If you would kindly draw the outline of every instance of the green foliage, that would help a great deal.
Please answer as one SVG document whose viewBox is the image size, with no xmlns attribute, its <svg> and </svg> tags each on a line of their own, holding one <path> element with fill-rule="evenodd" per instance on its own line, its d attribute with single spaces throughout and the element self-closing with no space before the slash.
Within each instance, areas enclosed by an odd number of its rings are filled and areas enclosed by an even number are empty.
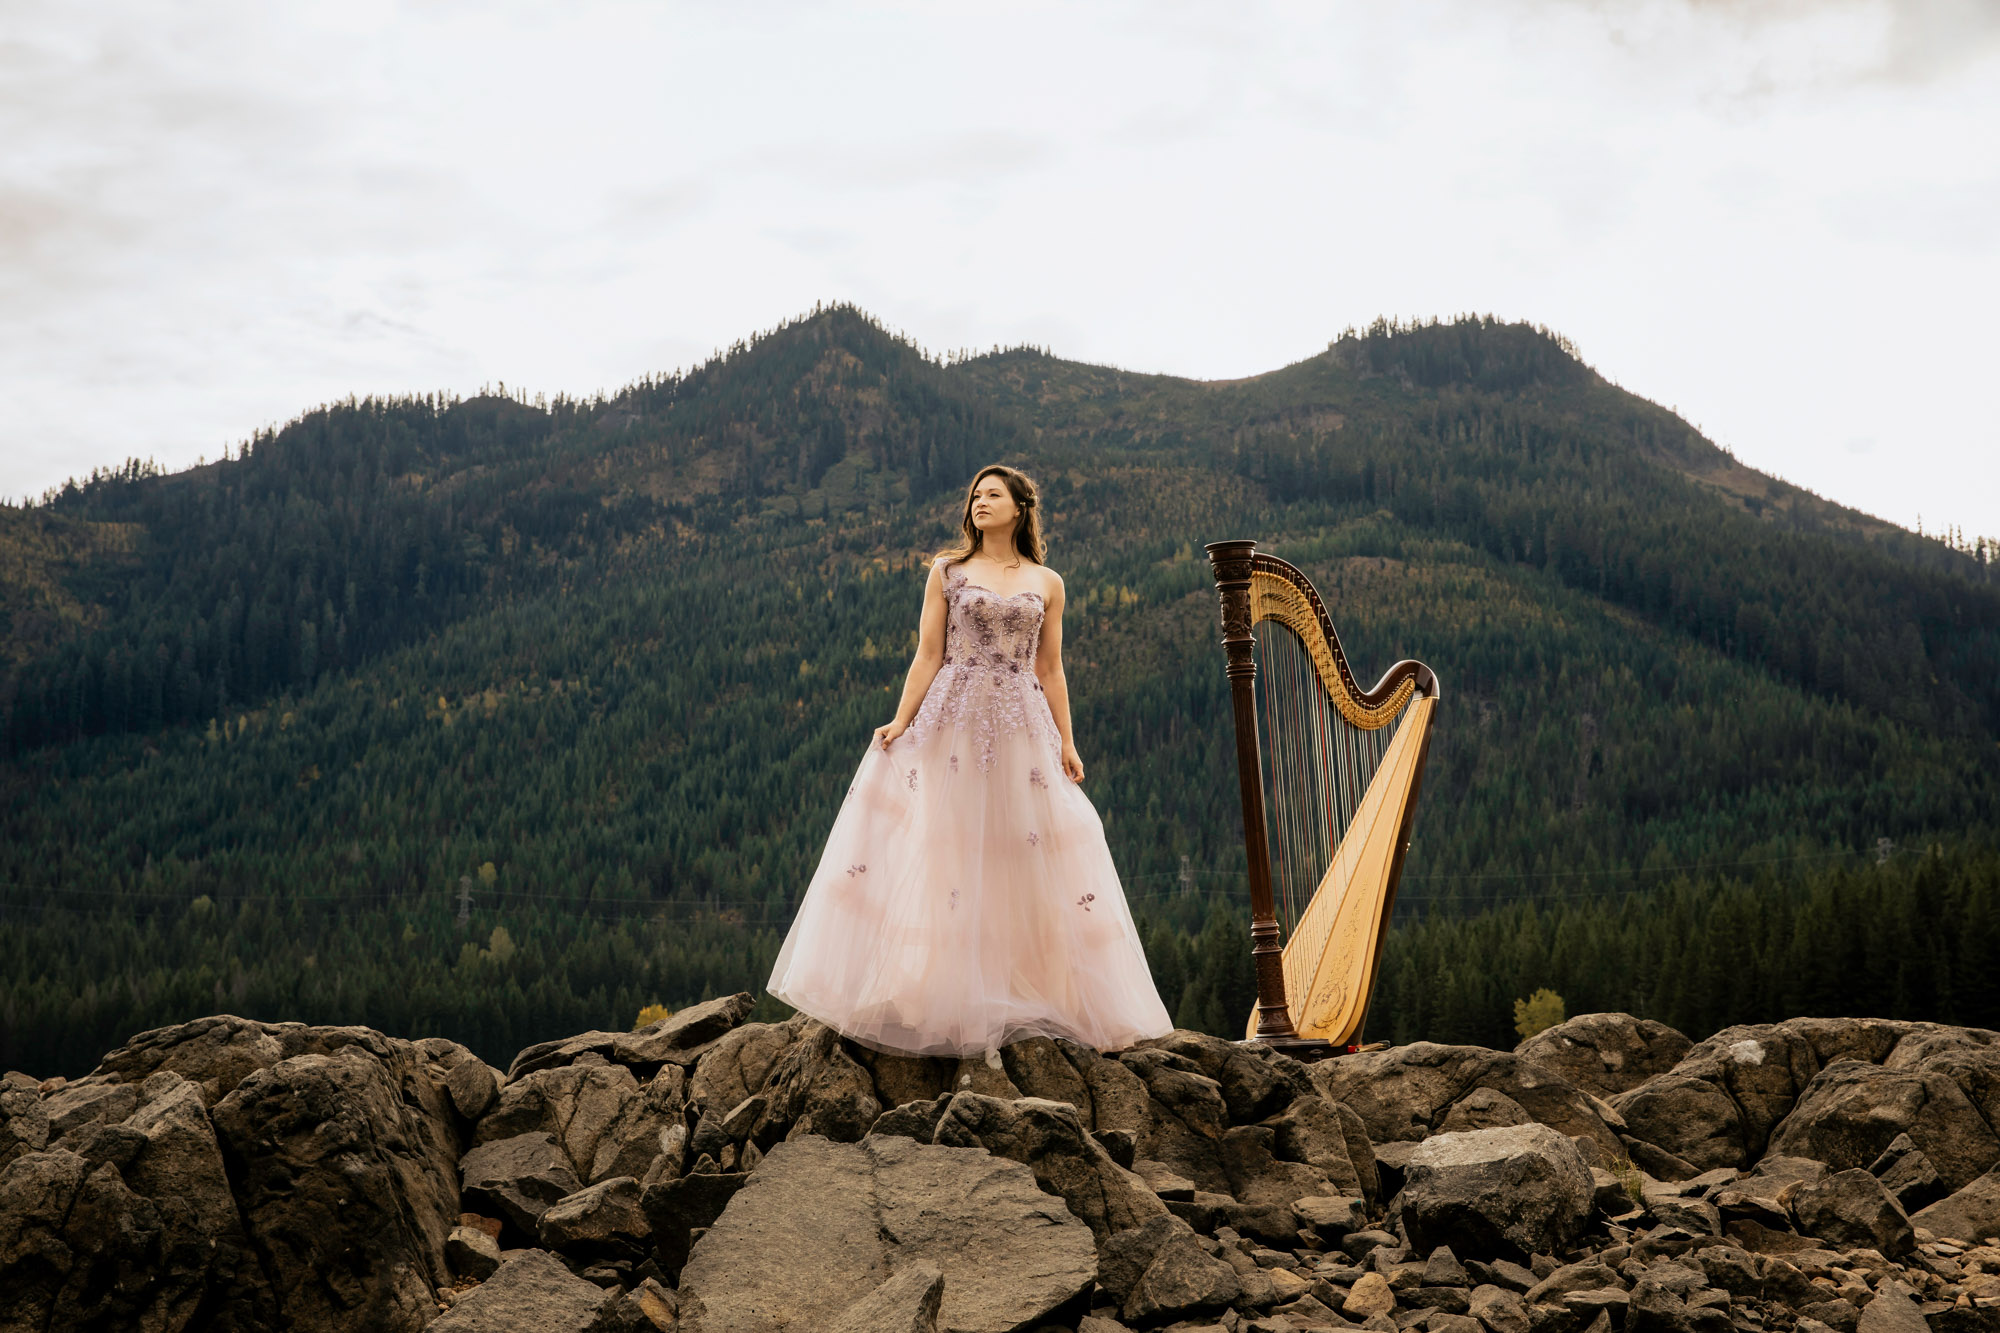
<svg viewBox="0 0 2000 1333">
<path fill-rule="evenodd" d="M 1182 1025 L 1241 1036 L 1252 999 L 1232 734 L 1203 541 L 1253 535 L 1315 578 L 1362 673 L 1414 656 L 1438 669 L 1445 694 L 1369 1035 L 1510 1044 L 1510 1000 L 1546 984 L 1588 1009 L 1631 1008 L 1704 1033 L 1733 1020 L 1852 1006 L 1810 980 L 1814 930 L 1882 976 L 1884 1010 L 2000 1024 L 1990 959 L 1909 927 L 1856 935 L 1814 895 L 1904 920 L 1934 899 L 1971 938 L 1994 941 L 1964 903 L 1993 903 L 1983 836 L 2000 799 L 2000 590 L 1990 564 L 1748 474 L 1670 415 L 1603 384 L 1547 332 L 1484 322 L 1375 328 L 1275 374 L 1218 386 L 1061 362 L 1026 348 L 944 366 L 841 308 L 777 330 L 694 371 L 586 402 L 376 400 L 321 408 L 216 466 L 166 477 L 128 466 L 15 515 L 60 526 L 70 555 L 37 557 L 37 596 L 63 613 L 11 631 L 0 710 L 0 1066 L 77 1074 L 130 1033 L 214 1011 L 454 1036 L 499 1065 L 526 1043 L 761 986 L 870 731 L 894 708 L 925 569 L 957 525 L 957 488 L 985 461 L 1020 463 L 1043 483 L 1054 565 L 1067 581 L 1066 650 L 1079 746 L 1163 998 Z M 1877 840 L 1945 843 L 1936 890 L 1904 855 L 1878 870 L 1850 864 Z M 1892 943 L 1946 980 L 1933 985 L 1888 963 Z M 1774 953 L 1766 907 L 1797 915 Z"/>
<path fill-rule="evenodd" d="M 1516 1034 L 1523 1040 L 1564 1021 L 1565 1013 L 1561 996 L 1548 988 L 1541 988 L 1525 999 L 1516 999 L 1513 1004 L 1514 1026 Z"/>
</svg>

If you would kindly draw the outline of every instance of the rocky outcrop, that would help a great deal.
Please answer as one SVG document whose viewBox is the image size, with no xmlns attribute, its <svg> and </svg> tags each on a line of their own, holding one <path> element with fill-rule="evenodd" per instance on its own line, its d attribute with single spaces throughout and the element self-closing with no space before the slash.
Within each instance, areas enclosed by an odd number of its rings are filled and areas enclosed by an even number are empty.
<svg viewBox="0 0 2000 1333">
<path fill-rule="evenodd" d="M 1507 1052 L 1422 1043 L 1306 1066 L 1261 1048 L 1181 1030 L 1111 1056 L 1048 1038 L 1010 1044 L 995 1061 L 896 1056 L 852 1044 L 809 1018 L 750 1023 L 750 996 L 724 996 L 636 1032 L 591 1032 L 529 1046 L 502 1073 L 454 1042 L 220 1016 L 139 1035 L 78 1081 L 0 1076 L 0 1328 L 276 1329 L 907 1330 L 1018 1328 L 1034 1333 L 1370 1328 L 1375 1333 L 1921 1333 L 2000 1333 L 2000 1124 L 2000 1039 L 1988 1032 L 1915 1023 L 1817 1019 L 1730 1029 L 1698 1044 L 1628 1015 L 1582 1015 Z"/>
<path fill-rule="evenodd" d="M 1686 1036 L 1662 1023 L 1617 1013 L 1580 1014 L 1524 1040 L 1515 1049 L 1515 1054 L 1538 1065 L 1583 1090 L 1604 1098 L 1616 1096 L 1677 1065 L 1693 1044 Z"/>
</svg>

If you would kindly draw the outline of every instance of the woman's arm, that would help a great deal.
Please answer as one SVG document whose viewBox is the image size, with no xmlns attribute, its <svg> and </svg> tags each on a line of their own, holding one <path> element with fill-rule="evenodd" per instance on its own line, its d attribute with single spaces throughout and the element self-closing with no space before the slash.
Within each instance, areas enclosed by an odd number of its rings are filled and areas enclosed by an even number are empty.
<svg viewBox="0 0 2000 1333">
<path fill-rule="evenodd" d="M 919 643 L 907 675 L 904 689 L 894 720 L 875 730 L 876 743 L 886 750 L 890 742 L 905 731 L 914 719 L 942 662 L 945 632 L 946 608 L 942 590 L 942 566 L 933 562 L 926 585 L 919 631 Z"/>
<path fill-rule="evenodd" d="M 1049 571 L 1056 584 L 1053 596 L 1047 602 L 1034 668 L 1062 741 L 1061 761 L 1064 772 L 1072 781 L 1082 782 L 1084 774 L 1083 765 L 1074 744 L 1066 677 L 1062 660 L 1062 615 L 1066 595 L 1060 576 Z"/>
</svg>

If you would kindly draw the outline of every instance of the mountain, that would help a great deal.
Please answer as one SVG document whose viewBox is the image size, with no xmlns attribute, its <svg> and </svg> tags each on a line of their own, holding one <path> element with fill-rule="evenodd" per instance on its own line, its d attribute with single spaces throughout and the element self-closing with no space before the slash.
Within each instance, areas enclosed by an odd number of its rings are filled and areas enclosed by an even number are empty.
<svg viewBox="0 0 2000 1333">
<path fill-rule="evenodd" d="M 1066 637 L 1079 743 L 1165 998 L 1183 1027 L 1228 1031 L 1245 1008 L 1240 822 L 1206 540 L 1253 536 L 1315 578 L 1363 675 L 1409 655 L 1438 670 L 1445 697 L 1399 915 L 1617 899 L 1654 884 L 1868 866 L 1878 849 L 1986 838 L 2000 790 L 2000 583 L 1991 564 L 1747 470 L 1668 412 L 1608 384 L 1549 331 L 1482 320 L 1349 331 L 1318 356 L 1249 380 L 1203 382 L 1076 364 L 1028 347 L 945 363 L 839 306 L 743 341 L 704 366 L 596 399 L 350 399 L 248 440 L 240 455 L 173 475 L 132 462 L 0 515 L 5 567 L 0 806 L 0 1062 L 73 1069 L 122 1033 L 218 1008 L 445 1034 L 485 1051 L 759 984 L 870 729 L 888 716 L 911 647 L 925 559 L 952 536 L 961 487 L 985 461 L 1019 463 L 1043 483 L 1053 562 L 1071 592 Z M 1507 1030 L 1491 1009 L 1449 1020 Z"/>
</svg>

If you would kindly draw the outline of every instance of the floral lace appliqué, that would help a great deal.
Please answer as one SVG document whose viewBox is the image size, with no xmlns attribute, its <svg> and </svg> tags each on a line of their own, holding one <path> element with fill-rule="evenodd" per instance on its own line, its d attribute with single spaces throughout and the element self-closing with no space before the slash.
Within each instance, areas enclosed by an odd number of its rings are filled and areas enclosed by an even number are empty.
<svg viewBox="0 0 2000 1333">
<path fill-rule="evenodd" d="M 913 791 L 917 790 L 918 784 L 918 770 L 914 767 L 908 770 L 907 779 L 908 788 Z"/>
<path fill-rule="evenodd" d="M 866 864 L 855 864 L 848 867 L 846 873 L 850 878 L 860 874 L 865 874 L 867 870 Z"/>
<path fill-rule="evenodd" d="M 1025 728 L 1039 735 L 1054 751 L 1062 743 L 1047 702 L 1032 671 L 1021 668 L 1032 664 L 1040 639 L 1045 611 L 1039 593 L 1023 592 L 1004 597 L 970 581 L 958 566 L 944 570 L 944 590 L 948 609 L 944 660 L 907 735 L 914 746 L 939 726 L 968 726 L 978 741 L 981 772 L 991 770 L 999 734 Z"/>
<path fill-rule="evenodd" d="M 959 759 L 956 754 L 952 754 L 949 758 L 949 766 L 950 770 L 953 774 L 957 774 Z"/>
<path fill-rule="evenodd" d="M 1077 904 L 1086 911 L 1092 910 L 1089 905 L 1094 899 L 1094 893 L 1086 893 L 1077 900 Z"/>
<path fill-rule="evenodd" d="M 1027 835 L 1027 840 L 1030 845 L 1038 845 L 1040 840 L 1038 833 L 1031 830 Z"/>
<path fill-rule="evenodd" d="M 1029 780 L 1032 785 L 1046 789 L 1047 785 L 1045 778 L 1041 769 L 1037 766 L 1030 769 Z"/>
</svg>

